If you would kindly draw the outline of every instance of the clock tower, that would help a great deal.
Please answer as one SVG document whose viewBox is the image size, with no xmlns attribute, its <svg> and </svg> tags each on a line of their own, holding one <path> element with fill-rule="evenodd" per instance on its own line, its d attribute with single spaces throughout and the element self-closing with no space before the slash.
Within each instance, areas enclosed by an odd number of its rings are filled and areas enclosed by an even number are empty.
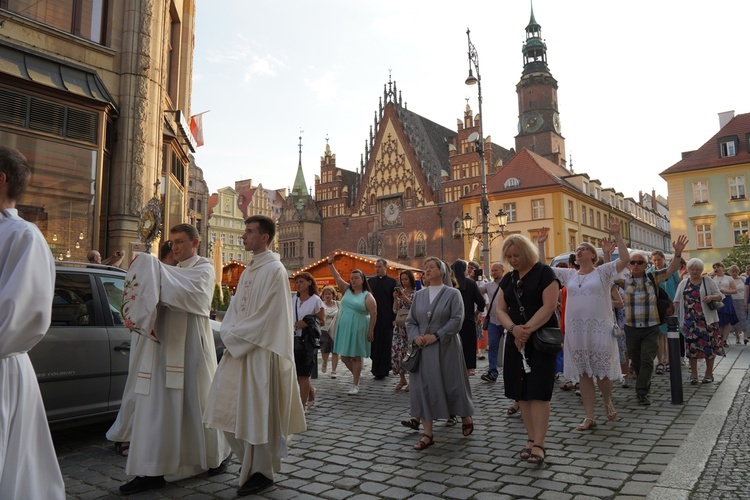
<svg viewBox="0 0 750 500">
<path fill-rule="evenodd" d="M 561 166 L 565 167 L 566 162 L 564 138 L 561 134 L 561 123 L 558 111 L 557 82 L 551 74 L 547 65 L 546 44 L 541 37 L 541 27 L 535 19 L 532 5 L 530 21 L 526 29 L 526 39 L 522 49 L 524 64 L 522 76 L 516 87 L 518 97 L 519 111 L 518 134 L 515 138 L 516 151 L 525 148 L 538 154 Z"/>
</svg>

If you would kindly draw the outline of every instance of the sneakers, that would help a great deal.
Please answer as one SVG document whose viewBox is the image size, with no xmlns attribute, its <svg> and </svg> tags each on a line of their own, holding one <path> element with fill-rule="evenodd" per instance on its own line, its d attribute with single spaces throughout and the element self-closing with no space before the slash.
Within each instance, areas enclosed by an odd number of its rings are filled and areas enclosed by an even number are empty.
<svg viewBox="0 0 750 500">
<path fill-rule="evenodd" d="M 330 376 L 332 379 L 336 379 L 337 378 L 337 374 L 335 370 L 333 370 L 332 372 L 331 370 Z"/>
<path fill-rule="evenodd" d="M 495 383 L 497 379 L 497 375 L 489 371 L 479 377 L 484 381 Z"/>
<path fill-rule="evenodd" d="M 358 385 L 356 385 L 352 384 L 352 385 L 348 392 L 349 395 L 354 395 L 358 394 L 359 390 L 359 389 Z"/>
<path fill-rule="evenodd" d="M 646 406 L 651 404 L 651 402 L 647 395 L 643 394 L 637 394 L 638 403 L 641 405 L 645 405 Z"/>
</svg>

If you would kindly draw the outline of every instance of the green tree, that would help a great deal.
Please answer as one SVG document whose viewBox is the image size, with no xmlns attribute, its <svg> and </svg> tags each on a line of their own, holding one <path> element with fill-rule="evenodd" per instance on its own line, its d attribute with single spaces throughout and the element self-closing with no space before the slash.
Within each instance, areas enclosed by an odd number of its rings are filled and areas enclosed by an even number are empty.
<svg viewBox="0 0 750 500">
<path fill-rule="evenodd" d="M 228 308 L 230 304 L 231 296 L 231 292 L 228 286 L 224 285 L 222 288 L 223 295 L 222 300 L 221 310 L 225 312 Z"/>
<path fill-rule="evenodd" d="M 734 247 L 727 255 L 722 262 L 727 269 L 733 265 L 738 265 L 740 268 L 740 272 L 743 272 L 745 268 L 750 262 L 750 238 L 746 235 L 741 237 L 740 245 Z"/>
<path fill-rule="evenodd" d="M 213 296 L 211 304 L 211 311 L 217 311 L 221 310 L 222 301 L 221 296 L 221 291 L 219 285 L 215 283 L 214 289 Z"/>
</svg>

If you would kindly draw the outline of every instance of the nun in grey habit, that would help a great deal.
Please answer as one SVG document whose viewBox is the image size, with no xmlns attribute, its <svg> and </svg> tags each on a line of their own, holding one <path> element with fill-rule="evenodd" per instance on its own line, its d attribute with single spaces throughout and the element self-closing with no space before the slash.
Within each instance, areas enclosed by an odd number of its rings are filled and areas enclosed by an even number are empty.
<svg viewBox="0 0 750 500">
<path fill-rule="evenodd" d="M 414 445 L 414 449 L 423 450 L 433 444 L 433 420 L 442 419 L 448 420 L 452 415 L 461 415 L 463 435 L 468 437 L 473 431 L 473 406 L 470 387 L 459 334 L 464 319 L 464 304 L 459 290 L 453 287 L 447 265 L 439 259 L 431 257 L 425 260 L 425 273 L 429 280 L 430 286 L 416 293 L 406 323 L 408 341 L 423 347 L 418 371 L 410 374 L 410 403 L 411 415 L 420 419 L 424 426 L 424 433 L 419 442 Z"/>
</svg>

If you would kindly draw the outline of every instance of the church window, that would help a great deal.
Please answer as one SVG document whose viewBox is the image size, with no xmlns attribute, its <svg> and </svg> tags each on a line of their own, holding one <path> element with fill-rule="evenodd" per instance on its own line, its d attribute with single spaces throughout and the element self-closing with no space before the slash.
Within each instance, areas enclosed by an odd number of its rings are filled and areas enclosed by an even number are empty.
<svg viewBox="0 0 750 500">
<path fill-rule="evenodd" d="M 425 236 L 423 232 L 419 231 L 416 236 L 415 251 L 415 257 L 424 257 L 426 254 L 426 245 Z"/>
<path fill-rule="evenodd" d="M 362 254 L 367 254 L 367 244 L 364 238 L 360 238 L 357 247 L 357 253 Z"/>
<path fill-rule="evenodd" d="M 407 238 L 405 234 L 401 233 L 398 238 L 398 258 L 404 259 L 408 257 L 408 247 Z"/>
</svg>

